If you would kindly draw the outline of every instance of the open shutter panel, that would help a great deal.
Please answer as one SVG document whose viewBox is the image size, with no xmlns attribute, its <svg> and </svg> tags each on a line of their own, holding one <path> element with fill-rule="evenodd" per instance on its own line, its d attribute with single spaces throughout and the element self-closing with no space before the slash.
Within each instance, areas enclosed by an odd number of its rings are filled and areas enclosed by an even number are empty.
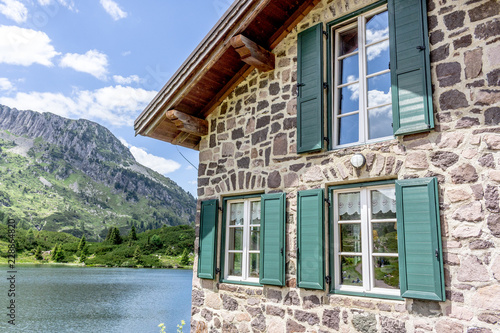
<svg viewBox="0 0 500 333">
<path fill-rule="evenodd" d="M 420 178 L 416 179 L 400 180 L 396 181 L 397 219 L 399 261 L 400 269 L 400 282 L 401 296 L 407 298 L 414 298 L 441 301 L 445 301 L 445 292 L 443 266 L 439 211 L 437 182 L 436 178 Z"/>
<path fill-rule="evenodd" d="M 394 135 L 401 135 L 427 131 L 434 127 L 430 65 L 426 0 L 388 0 L 390 36 L 390 59 L 392 90 L 393 126 Z"/>
<path fill-rule="evenodd" d="M 260 246 L 260 284 L 283 286 L 285 283 L 285 243 L 284 239 L 285 233 L 285 221 L 286 193 L 278 193 L 276 194 L 266 194 L 261 196 L 261 213 Z"/>
<path fill-rule="evenodd" d="M 323 190 L 319 189 L 298 192 L 297 245 L 297 279 L 299 288 L 316 289 L 323 290 L 325 277 L 324 270 L 324 197 Z"/>
<path fill-rule="evenodd" d="M 323 148 L 323 81 L 322 77 L 323 71 L 322 63 L 323 51 L 323 25 L 320 23 L 298 34 L 297 78 L 297 88 L 298 92 L 297 101 L 297 152 L 302 153 L 320 150 Z"/>
<path fill-rule="evenodd" d="M 218 200 L 208 200 L 201 203 L 200 225 L 199 234 L 198 270 L 197 274 L 199 278 L 210 279 L 214 279 L 215 277 L 216 256 L 217 240 L 218 203 Z"/>
</svg>

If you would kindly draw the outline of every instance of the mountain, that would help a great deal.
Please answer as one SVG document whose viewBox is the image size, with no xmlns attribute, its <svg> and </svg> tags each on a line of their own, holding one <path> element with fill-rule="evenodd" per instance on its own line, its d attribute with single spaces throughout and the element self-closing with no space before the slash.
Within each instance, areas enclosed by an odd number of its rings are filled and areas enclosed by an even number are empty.
<svg viewBox="0 0 500 333">
<path fill-rule="evenodd" d="M 88 239 L 98 241 L 105 238 L 108 227 L 117 226 L 124 234 L 134 223 L 139 231 L 158 228 L 165 224 L 169 225 L 194 224 L 196 203 L 194 197 L 168 178 L 136 162 L 129 150 L 106 128 L 94 122 L 82 119 L 73 121 L 50 113 L 40 113 L 32 111 L 21 111 L 0 105 L 0 221 L 8 215 L 17 218 L 23 227 L 36 225 L 50 231 L 64 231 L 79 237 L 84 233 Z"/>
</svg>

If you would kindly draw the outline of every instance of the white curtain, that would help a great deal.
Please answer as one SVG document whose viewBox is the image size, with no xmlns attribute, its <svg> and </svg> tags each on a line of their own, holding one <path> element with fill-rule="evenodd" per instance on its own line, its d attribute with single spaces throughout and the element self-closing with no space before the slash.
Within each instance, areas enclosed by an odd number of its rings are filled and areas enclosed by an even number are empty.
<svg viewBox="0 0 500 333">
<path fill-rule="evenodd" d="M 261 203 L 259 202 L 252 202 L 251 204 L 252 208 L 251 215 L 251 220 L 252 218 L 251 224 L 260 224 L 261 210 Z"/>
<path fill-rule="evenodd" d="M 356 213 L 359 214 L 361 213 L 360 200 L 360 193 L 358 192 L 354 192 L 352 193 L 343 193 L 339 194 L 338 199 L 338 206 L 339 214 L 340 216 L 345 214 L 346 213 L 350 215 L 352 215 Z"/>
<path fill-rule="evenodd" d="M 396 213 L 396 202 L 395 193 L 394 189 L 379 189 L 381 190 L 371 191 L 371 197 L 372 213 L 375 214 L 379 212 L 386 213 L 390 211 Z"/>
<path fill-rule="evenodd" d="M 244 211 L 244 204 L 242 203 L 237 203 L 235 204 L 231 204 L 230 215 L 230 220 L 232 225 L 243 225 Z"/>
</svg>

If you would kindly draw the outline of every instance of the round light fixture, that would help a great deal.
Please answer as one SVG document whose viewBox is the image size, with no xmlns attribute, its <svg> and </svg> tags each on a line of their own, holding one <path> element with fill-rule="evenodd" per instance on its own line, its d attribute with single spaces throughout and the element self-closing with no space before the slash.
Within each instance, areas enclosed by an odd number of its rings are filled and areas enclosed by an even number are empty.
<svg viewBox="0 0 500 333">
<path fill-rule="evenodd" d="M 352 165 L 354 167 L 358 169 L 365 165 L 366 161 L 365 157 L 360 153 L 356 153 L 351 157 L 350 162 Z"/>
</svg>

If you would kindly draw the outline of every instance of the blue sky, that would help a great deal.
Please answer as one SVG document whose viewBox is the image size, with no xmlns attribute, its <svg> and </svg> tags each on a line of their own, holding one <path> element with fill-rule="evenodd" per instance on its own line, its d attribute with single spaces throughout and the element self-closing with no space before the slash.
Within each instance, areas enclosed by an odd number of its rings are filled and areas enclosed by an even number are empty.
<svg viewBox="0 0 500 333">
<path fill-rule="evenodd" d="M 134 135 L 133 121 L 194 49 L 231 4 L 232 0 L 193 0 L 185 1 L 163 0 L 87 0 L 83 1 L 65 0 L 0 0 L 0 103 L 12 107 L 43 112 L 50 112 L 73 119 L 85 118 L 104 125 L 126 144 L 139 162 L 165 175 L 196 196 L 196 185 L 197 171 L 180 155 L 175 146 L 149 138 Z M 199 154 L 195 151 L 178 147 L 184 156 L 197 167 Z"/>
</svg>

